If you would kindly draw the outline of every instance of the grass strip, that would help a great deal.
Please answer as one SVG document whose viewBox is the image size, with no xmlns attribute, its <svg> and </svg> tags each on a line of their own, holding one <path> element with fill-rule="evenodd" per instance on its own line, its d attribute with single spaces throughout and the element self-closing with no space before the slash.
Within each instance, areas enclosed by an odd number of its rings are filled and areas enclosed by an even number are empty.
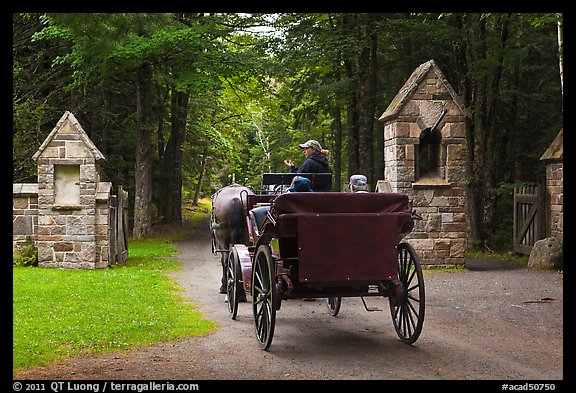
<svg viewBox="0 0 576 393">
<path fill-rule="evenodd" d="M 13 369 L 44 365 L 76 355 L 134 348 L 140 346 L 192 336 L 206 335 L 217 328 L 217 323 L 204 318 L 194 305 L 183 294 L 183 289 L 164 273 L 179 268 L 179 263 L 167 257 L 178 251 L 168 238 L 129 241 L 129 257 L 124 265 L 105 269 L 87 270 L 71 270 L 30 267 L 13 267 Z"/>
</svg>

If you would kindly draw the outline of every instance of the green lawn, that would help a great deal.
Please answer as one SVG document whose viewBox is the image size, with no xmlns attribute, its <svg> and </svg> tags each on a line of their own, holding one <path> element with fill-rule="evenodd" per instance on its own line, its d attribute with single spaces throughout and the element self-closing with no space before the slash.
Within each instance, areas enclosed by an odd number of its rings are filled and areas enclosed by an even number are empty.
<svg viewBox="0 0 576 393">
<path fill-rule="evenodd" d="M 13 267 L 13 369 L 43 365 L 51 362 L 65 360 L 67 356 L 132 348 L 143 345 L 191 336 L 206 335 L 217 328 L 217 323 L 205 319 L 190 301 L 184 297 L 182 288 L 163 273 L 180 268 L 178 263 L 166 257 L 174 254 L 176 250 L 168 236 L 142 241 L 129 240 L 129 258 L 123 266 L 93 270 L 68 270 L 31 267 Z"/>
</svg>

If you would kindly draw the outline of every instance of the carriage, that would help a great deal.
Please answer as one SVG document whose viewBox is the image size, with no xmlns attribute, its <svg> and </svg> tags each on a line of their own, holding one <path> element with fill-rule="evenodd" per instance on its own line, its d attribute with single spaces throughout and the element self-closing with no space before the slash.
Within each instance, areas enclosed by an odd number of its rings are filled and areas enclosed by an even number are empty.
<svg viewBox="0 0 576 393">
<path fill-rule="evenodd" d="M 296 193 L 243 193 L 248 238 L 248 242 L 231 244 L 227 253 L 226 288 L 230 318 L 236 319 L 240 299 L 245 293 L 252 306 L 256 338 L 261 348 L 266 351 L 272 343 L 277 314 L 283 299 L 325 298 L 329 315 L 338 316 L 343 297 L 360 297 L 366 309 L 371 312 L 364 298 L 373 297 L 387 298 L 395 330 L 400 340 L 408 344 L 416 342 L 422 330 L 425 311 L 425 291 L 422 269 L 419 258 L 413 247 L 402 239 L 413 229 L 415 216 L 407 195 L 396 193 L 357 193 L 321 191 Z M 295 175 L 277 174 L 265 174 L 263 183 L 284 185 Z M 314 175 L 318 178 L 311 177 L 316 189 L 328 176 Z"/>
</svg>

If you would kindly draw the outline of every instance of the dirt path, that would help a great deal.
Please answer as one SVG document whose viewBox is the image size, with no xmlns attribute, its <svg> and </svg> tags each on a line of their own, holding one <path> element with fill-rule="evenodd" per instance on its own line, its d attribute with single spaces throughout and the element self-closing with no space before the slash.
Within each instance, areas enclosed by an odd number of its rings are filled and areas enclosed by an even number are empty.
<svg viewBox="0 0 576 393">
<path fill-rule="evenodd" d="M 182 263 L 182 270 L 172 274 L 207 317 L 220 323 L 220 328 L 209 336 L 159 344 L 135 350 L 73 358 L 64 364 L 56 364 L 23 371 L 14 375 L 14 379 L 155 380 L 344 380 L 536 380 L 559 381 L 563 379 L 563 275 L 553 272 L 536 272 L 505 263 L 468 261 L 467 266 L 472 270 L 465 272 L 425 272 L 426 314 L 423 332 L 418 341 L 411 346 L 401 343 L 394 330 L 386 301 L 379 300 L 383 312 L 366 312 L 359 298 L 344 298 L 339 317 L 328 316 L 324 299 L 312 301 L 294 300 L 284 301 L 277 315 L 274 339 L 268 351 L 261 351 L 254 336 L 250 304 L 241 302 L 236 321 L 229 318 L 224 295 L 217 294 L 221 271 L 218 257 L 211 254 L 207 224 L 178 244 L 181 252 L 176 258 Z"/>
</svg>

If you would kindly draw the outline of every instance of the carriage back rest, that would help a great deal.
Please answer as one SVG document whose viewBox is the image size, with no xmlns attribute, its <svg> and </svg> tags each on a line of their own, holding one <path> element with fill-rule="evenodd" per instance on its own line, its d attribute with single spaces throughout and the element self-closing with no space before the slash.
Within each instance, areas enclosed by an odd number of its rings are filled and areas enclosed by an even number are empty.
<svg viewBox="0 0 576 393">
<path fill-rule="evenodd" d="M 398 242 L 413 230 L 414 222 L 412 218 L 411 205 L 407 195 L 398 193 L 355 193 L 333 192 L 315 192 L 313 193 L 289 193 L 278 196 L 274 201 L 273 205 L 275 213 L 279 216 L 279 236 L 298 236 L 298 217 L 313 214 L 320 217 L 338 215 L 347 217 L 344 221 L 353 219 L 361 225 L 363 218 L 368 223 L 370 219 L 366 216 L 382 215 L 393 216 L 396 223 L 396 231 L 386 235 L 396 235 L 395 241 Z"/>
<path fill-rule="evenodd" d="M 270 185 L 290 185 L 292 180 L 296 176 L 307 177 L 311 182 L 311 188 L 315 191 L 331 191 L 332 187 L 332 173 L 264 173 L 262 183 L 263 186 Z"/>
<path fill-rule="evenodd" d="M 274 201 L 274 208 L 279 214 L 300 213 L 377 213 L 402 212 L 411 214 L 411 206 L 407 195 L 398 193 L 356 193 L 334 192 L 315 192 L 313 193 L 289 193 L 278 196 Z"/>
</svg>

